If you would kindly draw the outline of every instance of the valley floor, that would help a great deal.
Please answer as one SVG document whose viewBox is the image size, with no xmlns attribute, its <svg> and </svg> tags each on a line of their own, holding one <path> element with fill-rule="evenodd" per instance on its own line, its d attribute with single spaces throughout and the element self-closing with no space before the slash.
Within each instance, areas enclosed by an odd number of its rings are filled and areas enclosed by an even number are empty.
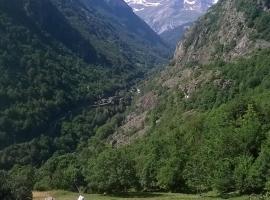
<svg viewBox="0 0 270 200">
<path fill-rule="evenodd" d="M 222 198 L 215 197 L 206 195 L 203 196 L 195 195 L 179 194 L 165 193 L 133 193 L 135 194 L 114 196 L 105 195 L 89 194 L 85 194 L 85 200 L 221 200 Z M 44 200 L 46 197 L 51 196 L 55 198 L 55 200 L 77 200 L 78 198 L 78 194 L 64 191 L 50 191 L 48 192 L 33 192 L 34 199 L 32 200 Z M 252 199 L 256 200 L 258 198 L 252 198 L 245 196 L 241 197 L 229 198 L 231 200 L 252 200 Z"/>
</svg>

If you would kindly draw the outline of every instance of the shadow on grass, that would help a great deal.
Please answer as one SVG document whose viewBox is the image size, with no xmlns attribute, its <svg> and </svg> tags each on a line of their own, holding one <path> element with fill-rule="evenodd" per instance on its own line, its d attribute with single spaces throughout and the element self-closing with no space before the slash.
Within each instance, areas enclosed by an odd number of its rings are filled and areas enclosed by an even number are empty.
<svg viewBox="0 0 270 200">
<path fill-rule="evenodd" d="M 124 193 L 108 194 L 107 196 L 113 197 L 126 198 L 152 198 L 164 196 L 164 194 L 155 193 L 139 192 L 130 192 L 128 193 Z"/>
<path fill-rule="evenodd" d="M 219 194 L 212 196 L 208 196 L 208 198 L 209 198 L 218 199 L 216 198 L 223 199 L 229 199 L 238 197 L 242 197 L 241 196 L 238 192 L 233 192 L 229 193 Z"/>
</svg>

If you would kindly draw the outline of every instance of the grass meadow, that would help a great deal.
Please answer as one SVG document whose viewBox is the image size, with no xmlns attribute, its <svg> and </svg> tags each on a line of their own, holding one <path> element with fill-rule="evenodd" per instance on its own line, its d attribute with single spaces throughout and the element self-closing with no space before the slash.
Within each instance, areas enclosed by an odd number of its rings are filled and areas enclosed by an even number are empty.
<svg viewBox="0 0 270 200">
<path fill-rule="evenodd" d="M 238 197 L 225 198 L 218 197 L 213 194 L 213 195 L 209 194 L 201 195 L 177 194 L 173 193 L 128 193 L 130 194 L 112 195 L 88 194 L 82 194 L 85 198 L 85 200 L 220 200 L 224 199 L 235 200 L 259 200 L 260 198 L 244 196 Z M 47 197 L 51 196 L 55 198 L 55 200 L 77 200 L 79 195 L 80 194 L 64 191 L 50 191 L 46 192 L 33 192 L 34 200 L 43 200 Z"/>
</svg>

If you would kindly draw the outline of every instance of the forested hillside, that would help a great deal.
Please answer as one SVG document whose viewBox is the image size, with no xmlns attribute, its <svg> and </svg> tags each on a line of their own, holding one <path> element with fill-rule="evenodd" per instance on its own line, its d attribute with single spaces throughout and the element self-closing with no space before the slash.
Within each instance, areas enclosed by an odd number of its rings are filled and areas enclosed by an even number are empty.
<svg viewBox="0 0 270 200">
<path fill-rule="evenodd" d="M 98 5 L 89 7 L 84 6 L 82 2 L 64 1 L 41 1 L 31 0 L 27 1 L 17 0 L 2 1 L 0 9 L 1 19 L 1 60 L 1 100 L 0 104 L 1 120 L 1 149 L 11 144 L 26 141 L 42 134 L 47 134 L 46 130 L 50 124 L 64 112 L 73 108 L 86 101 L 90 104 L 100 95 L 113 92 L 118 88 L 124 87 L 130 83 L 132 79 L 139 77 L 147 71 L 146 67 L 150 68 L 161 62 L 165 58 L 166 50 L 160 38 L 138 18 L 134 15 L 128 7 L 124 4 L 127 16 L 121 19 L 129 23 L 136 21 L 137 32 L 133 29 L 124 27 L 116 14 L 111 10 L 107 12 L 106 2 L 99 1 L 100 7 Z M 104 6 L 104 10 L 98 11 Z M 93 0 L 88 2 L 94 4 Z"/>
<path fill-rule="evenodd" d="M 218 194 L 220 199 L 232 196 L 257 194 L 262 199 L 269 199 L 270 185 L 270 134 L 270 107 L 269 103 L 270 93 L 270 47 L 269 43 L 270 11 L 270 2 L 266 0 L 255 1 L 251 0 L 222 0 L 217 4 L 189 30 L 177 47 L 174 58 L 166 69 L 141 82 L 136 94 L 132 94 L 132 104 L 126 109 L 126 100 L 130 102 L 130 93 L 121 94 L 124 100 L 108 106 L 85 110 L 74 116 L 73 111 L 61 124 L 56 126 L 61 137 L 52 138 L 45 134 L 39 138 L 27 143 L 12 146 L 1 151 L 0 167 L 9 171 L 0 173 L 3 194 L 21 194 L 28 196 L 31 189 L 42 190 L 62 189 L 76 191 L 79 186 L 84 192 L 103 193 L 120 193 L 132 191 L 151 192 L 155 191 L 170 192 L 201 193 L 213 192 Z M 89 66 L 83 57 L 74 66 L 72 61 L 66 59 L 66 65 L 60 63 L 61 69 L 74 69 L 83 71 L 73 71 L 63 80 L 68 80 L 68 93 L 61 93 L 63 98 L 73 103 L 78 94 L 84 94 L 89 98 L 94 96 L 88 91 L 96 91 L 97 86 L 88 82 L 94 70 L 100 79 L 97 83 L 100 92 L 109 91 L 114 86 L 122 87 L 123 82 L 114 77 L 128 77 L 131 68 L 118 74 L 112 73 L 104 62 L 102 71 L 94 65 Z M 14 104 L 17 112 L 5 111 L 12 117 L 10 121 L 1 120 L 6 123 L 15 123 L 19 127 L 24 127 L 20 120 L 18 110 L 25 114 L 25 104 Z M 57 99 L 51 101 L 52 113 L 55 113 L 54 106 L 69 105 Z M 30 101 L 32 106 L 45 101 L 51 93 L 44 92 L 44 98 L 34 101 Z M 27 86 L 24 81 L 13 81 L 19 85 L 17 91 Z M 67 86 L 60 81 L 62 87 L 57 87 L 59 76 L 55 75 L 57 89 Z M 11 100 L 0 104 L 5 108 L 9 108 Z M 29 102 L 29 93 L 26 93 L 22 102 Z M 106 10 L 101 2 L 98 10 L 102 13 Z M 104 53 L 97 51 L 97 62 Z M 49 52 L 59 51 L 59 48 L 53 48 Z M 7 124 L 5 130 L 14 130 L 7 128 L 12 127 Z M 69 48 L 67 52 L 76 57 L 72 52 Z M 7 132 L 1 131 L 4 139 Z M 28 46 L 20 45 L 16 50 Z M 44 91 L 37 87 L 37 92 Z M 66 58 L 64 53 L 60 58 Z M 31 114 L 36 110 L 31 108 Z M 15 71 L 9 70 L 12 75 Z M 9 62 L 16 60 L 10 58 Z M 107 62 L 111 62 L 108 56 Z M 43 78 L 49 76 L 37 76 Z"/>
<path fill-rule="evenodd" d="M 118 106 L 96 108 L 100 99 L 113 96 L 121 90 L 125 90 L 146 74 L 150 70 L 165 62 L 168 56 L 168 51 L 166 46 L 160 38 L 141 20 L 133 12 L 123 1 L 115 1 L 91 0 L 87 1 L 37 0 L 0 0 L 0 142 L 0 169 L 11 169 L 17 164 L 38 167 L 55 153 L 59 155 L 74 151 L 80 143 L 82 143 L 95 134 L 96 129 L 117 113 L 122 113 L 127 102 L 122 95 L 122 102 L 113 102 Z M 19 179 L 18 184 L 25 182 L 22 176 L 10 180 Z M 115 123 L 122 117 L 117 116 Z M 13 185 L 13 189 L 19 189 L 19 187 Z M 27 198 L 19 193 L 22 199 Z M 9 176 L 1 172 L 1 176 Z M 121 9 L 121 16 L 117 9 Z M 15 172 L 24 172 L 19 169 Z M 33 182 L 28 184 L 32 186 Z"/>
<path fill-rule="evenodd" d="M 266 20 L 269 16 L 269 1 L 242 1 L 245 6 L 239 1 L 233 0 L 224 0 L 219 3 L 193 26 L 179 45 L 171 65 L 165 70 L 141 84 L 142 93 L 136 97 L 120 127 L 115 129 L 113 136 L 105 140 L 96 137 L 89 141 L 88 147 L 83 149 L 77 154 L 78 159 L 73 158 L 81 163 L 80 167 L 76 166 L 76 161 L 71 165 L 75 169 L 81 169 L 75 178 L 67 179 L 69 184 L 63 185 L 58 176 L 69 172 L 69 167 L 60 172 L 57 166 L 61 166 L 66 158 L 62 157 L 52 158 L 38 171 L 44 178 L 35 185 L 38 189 L 44 187 L 48 189 L 56 188 L 69 189 L 70 184 L 75 180 L 85 187 L 87 191 L 100 192 L 122 192 L 130 189 L 142 191 L 167 191 L 200 193 L 214 191 L 225 197 L 232 195 L 253 194 L 263 194 L 269 192 L 269 132 L 270 128 L 269 77 L 270 56 L 267 32 L 263 34 L 262 30 L 267 30 L 270 25 L 270 21 Z M 50 176 L 60 181 L 58 185 L 51 187 Z M 227 43 L 234 40 L 236 46 L 226 49 Z M 112 125 L 109 120 L 103 127 L 103 133 Z M 238 34 L 226 30 L 239 30 Z M 52 171 L 48 171 L 53 166 L 57 167 Z M 244 29 L 239 29 L 240 21 Z M 257 29 L 261 23 L 262 29 Z M 217 48 L 217 42 L 221 48 Z"/>
<path fill-rule="evenodd" d="M 150 99 L 149 94 L 156 98 L 154 107 L 150 107 L 141 126 L 132 125 L 135 130 L 125 133 L 118 131 L 118 138 L 116 135 L 111 142 L 120 151 L 127 151 L 130 156 L 130 160 L 134 162 L 138 183 L 145 191 L 157 191 L 191 192 L 198 193 L 216 191 L 222 196 L 249 194 L 255 193 L 260 194 L 269 192 L 269 153 L 270 108 L 269 101 L 269 76 L 270 58 L 268 30 L 270 26 L 269 1 L 256 1 L 223 0 L 216 5 L 189 30 L 185 36 L 184 40 L 180 42 L 170 66 L 154 78 L 142 84 L 143 92 L 142 98 Z M 139 117 L 139 101 L 136 101 L 132 113 Z M 133 138 L 133 144 L 121 147 L 123 137 L 128 145 L 128 139 Z M 127 117 L 124 123 L 129 124 L 129 120 Z"/>
</svg>

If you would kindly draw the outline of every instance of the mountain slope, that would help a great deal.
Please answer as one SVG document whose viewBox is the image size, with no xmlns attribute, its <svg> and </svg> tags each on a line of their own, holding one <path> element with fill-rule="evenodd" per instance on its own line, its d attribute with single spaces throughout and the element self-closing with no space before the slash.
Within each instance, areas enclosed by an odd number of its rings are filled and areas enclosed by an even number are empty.
<svg viewBox="0 0 270 200">
<path fill-rule="evenodd" d="M 117 149 L 125 148 L 132 156 L 137 164 L 136 168 L 140 183 L 145 190 L 187 191 L 197 193 L 216 191 L 222 196 L 261 193 L 269 192 L 269 160 L 270 150 L 269 146 L 270 134 L 269 75 L 270 60 L 269 33 L 270 22 L 269 1 L 222 0 L 194 25 L 179 44 L 170 66 L 156 76 L 141 84 L 141 93 L 137 97 L 130 112 L 119 129 L 107 140 Z"/>
<path fill-rule="evenodd" d="M 153 60 L 147 63 L 153 63 L 156 59 L 157 62 L 162 61 L 162 57 L 166 57 L 168 53 L 165 49 L 167 48 L 163 41 L 140 19 L 136 15 L 132 13 L 131 9 L 121 0 L 108 1 L 86 0 L 82 0 L 80 3 L 72 1 L 62 1 L 56 2 L 63 13 L 71 22 L 71 24 L 93 43 L 98 50 L 104 54 L 109 55 L 113 61 L 119 59 L 123 63 L 127 61 L 127 57 L 131 59 L 132 64 L 140 64 L 141 60 L 148 57 Z M 76 16 L 69 16 L 68 10 L 71 6 L 76 12 Z M 75 19 L 80 19 L 81 23 L 77 25 Z M 148 52 L 148 56 L 145 56 L 146 52 Z M 115 51 L 111 51 L 112 48 Z"/>
<path fill-rule="evenodd" d="M 215 64 L 218 66 L 238 59 L 239 58 L 251 56 L 255 52 L 265 49 L 270 49 L 268 31 L 270 24 L 268 20 L 269 14 L 269 9 L 267 5 L 267 1 L 263 1 L 256 3 L 252 1 L 247 1 L 225 0 L 219 2 L 209 10 L 210 11 L 193 24 L 179 43 L 175 51 L 175 55 L 169 66 L 149 83 L 143 86 L 147 88 L 154 88 L 154 93 L 150 99 L 157 93 L 162 95 L 162 91 L 168 89 L 180 92 L 183 96 L 184 100 L 191 98 L 193 93 L 195 93 L 211 82 L 215 84 L 224 84 L 224 87 L 228 87 L 232 84 L 230 80 L 225 80 L 219 77 L 221 72 L 215 68 Z M 143 98 L 149 99 L 147 91 Z M 256 27 L 261 27 L 260 32 Z"/>
<path fill-rule="evenodd" d="M 104 1 L 96 0 L 82 1 L 46 0 L 42 1 L 34 0 L 1 0 L 0 14 L 1 18 L 0 23 L 1 46 L 0 69 L 2 75 L 0 81 L 0 150 L 10 145 L 27 141 L 40 136 L 41 134 L 55 136 L 60 133 L 56 131 L 49 131 L 57 120 L 61 119 L 67 113 L 82 105 L 93 104 L 99 95 L 113 94 L 117 89 L 130 85 L 133 79 L 141 76 L 150 68 L 166 59 L 166 47 L 162 41 L 143 21 L 139 19 L 123 1 Z M 122 10 L 123 16 L 118 14 L 118 5 Z M 136 23 L 136 28 L 130 27 L 131 23 Z"/>
<path fill-rule="evenodd" d="M 62 137 L 52 140 L 45 136 L 26 144 L 18 145 L 0 152 L 0 166 L 13 169 L 8 173 L 16 176 L 34 171 L 36 178 L 32 179 L 35 189 L 51 190 L 56 189 L 76 190 L 75 186 L 93 192 L 121 193 L 129 191 L 160 191 L 197 193 L 209 195 L 217 193 L 218 199 L 238 196 L 246 194 L 253 198 L 268 199 L 270 180 L 270 106 L 269 102 L 270 94 L 270 50 L 268 46 L 270 21 L 269 0 L 222 0 L 194 25 L 176 50 L 175 58 L 166 69 L 141 83 L 133 94 L 133 103 L 124 115 L 122 104 L 106 107 L 102 107 L 83 112 L 75 117 L 71 117 L 62 124 L 60 133 Z M 224 51 L 223 45 L 234 40 L 237 45 L 244 36 L 247 45 L 241 46 L 239 53 L 235 54 L 235 46 Z M 215 46 L 216 42 L 221 44 L 222 48 Z M 1 173 L 0 177 L 8 177 L 5 173 Z M 13 167 L 14 163 L 24 165 Z M 38 168 L 28 167 L 29 163 Z M 96 135 L 89 140 L 89 135 Z M 80 145 L 76 148 L 77 140 Z"/>
<path fill-rule="evenodd" d="M 257 49 L 270 47 L 268 30 L 269 30 L 268 20 L 269 16 L 267 15 L 268 9 L 266 5 L 250 1 L 221 1 L 208 13 L 198 21 L 195 24 L 186 35 L 183 41 L 179 43 L 175 54 L 175 61 L 181 64 L 185 64 L 189 62 L 197 63 L 206 63 L 212 60 L 219 59 L 230 60 L 247 54 Z"/>
<path fill-rule="evenodd" d="M 190 22 L 185 24 L 184 24 L 174 28 L 175 29 L 170 29 L 160 34 L 160 37 L 170 45 L 170 46 L 175 48 L 176 44 L 181 40 L 183 39 L 185 32 L 189 29 L 192 24 L 192 22 Z"/>
</svg>

